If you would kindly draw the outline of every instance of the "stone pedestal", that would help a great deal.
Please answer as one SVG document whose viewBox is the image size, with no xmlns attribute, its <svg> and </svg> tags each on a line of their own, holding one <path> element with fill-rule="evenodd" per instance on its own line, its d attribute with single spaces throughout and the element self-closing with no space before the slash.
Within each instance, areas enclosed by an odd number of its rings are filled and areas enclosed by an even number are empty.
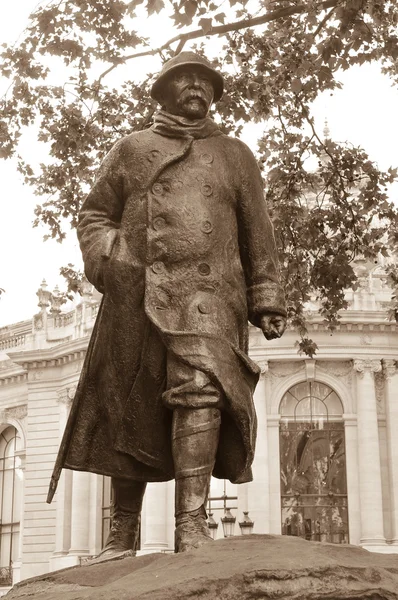
<svg viewBox="0 0 398 600">
<path fill-rule="evenodd" d="M 349 600 L 398 600 L 397 557 L 370 553 L 358 547 L 311 542 L 296 537 L 282 536 L 248 535 L 224 539 L 207 544 L 196 550 L 176 555 L 154 554 L 80 567 L 48 574 L 17 586 L 6 596 L 6 600 L 24 600 L 28 597 L 32 600 L 148 600 L 191 600 L 195 599 L 218 600 L 256 600 L 260 598 L 322 600 L 330 599 Z"/>
</svg>

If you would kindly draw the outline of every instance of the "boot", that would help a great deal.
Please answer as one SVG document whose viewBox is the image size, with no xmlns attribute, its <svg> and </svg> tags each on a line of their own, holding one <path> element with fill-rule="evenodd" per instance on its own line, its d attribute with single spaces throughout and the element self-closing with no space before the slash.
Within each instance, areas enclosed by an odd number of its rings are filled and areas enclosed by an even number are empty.
<svg viewBox="0 0 398 600">
<path fill-rule="evenodd" d="M 178 407 L 173 413 L 172 444 L 176 483 L 175 516 L 176 520 L 175 539 L 175 552 L 183 552 L 199 547 L 204 544 L 213 541 L 207 523 L 206 505 L 210 486 L 210 480 L 214 466 L 218 443 L 221 418 L 219 409 L 210 408 L 192 409 Z"/>
<path fill-rule="evenodd" d="M 108 560 L 113 560 L 135 554 L 139 537 L 142 504 L 146 486 L 145 482 L 127 480 L 112 478 L 113 498 L 111 512 L 111 528 L 105 546 L 93 562 L 102 562 Z"/>
</svg>

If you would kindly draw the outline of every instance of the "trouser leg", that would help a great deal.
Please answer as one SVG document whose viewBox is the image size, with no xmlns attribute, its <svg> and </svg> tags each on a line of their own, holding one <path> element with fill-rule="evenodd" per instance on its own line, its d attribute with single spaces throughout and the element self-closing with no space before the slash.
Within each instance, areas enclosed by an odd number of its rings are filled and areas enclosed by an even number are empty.
<svg viewBox="0 0 398 600">
<path fill-rule="evenodd" d="M 211 407 L 194 409 L 179 407 L 173 411 L 172 445 L 176 484 L 175 514 L 176 520 L 175 543 L 175 551 L 180 552 L 201 546 L 202 544 L 212 540 L 207 524 L 206 505 L 209 491 L 211 475 L 214 467 L 218 443 L 221 418 L 219 409 Z"/>
<path fill-rule="evenodd" d="M 99 556 L 102 557 L 110 557 L 128 551 L 135 551 L 138 542 L 142 504 L 146 486 L 145 482 L 134 481 L 115 478 L 112 478 L 113 498 L 111 508 L 111 528 L 105 545 Z"/>
</svg>

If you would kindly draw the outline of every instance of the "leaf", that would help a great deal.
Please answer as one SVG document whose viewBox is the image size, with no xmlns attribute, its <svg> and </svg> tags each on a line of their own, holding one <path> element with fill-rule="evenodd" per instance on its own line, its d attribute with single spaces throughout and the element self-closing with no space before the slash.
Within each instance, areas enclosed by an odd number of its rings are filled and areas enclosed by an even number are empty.
<svg viewBox="0 0 398 600">
<path fill-rule="evenodd" d="M 155 13 L 159 14 L 164 7 L 164 1 L 162 0 L 148 0 L 147 3 L 147 11 L 149 16 Z"/>
<path fill-rule="evenodd" d="M 202 29 L 205 35 L 209 33 L 211 31 L 212 27 L 212 18 L 201 18 L 198 23 L 199 25 Z"/>
<path fill-rule="evenodd" d="M 184 9 L 187 16 L 191 19 L 195 16 L 198 6 L 197 2 L 194 0 L 189 0 L 184 3 Z"/>
<path fill-rule="evenodd" d="M 298 78 L 294 78 L 291 84 L 291 88 L 294 93 L 297 93 L 301 91 L 302 87 L 302 83 L 300 79 Z"/>
<path fill-rule="evenodd" d="M 226 15 L 225 14 L 225 13 L 219 13 L 215 15 L 214 19 L 218 22 L 222 24 L 226 23 L 225 22 Z"/>
</svg>

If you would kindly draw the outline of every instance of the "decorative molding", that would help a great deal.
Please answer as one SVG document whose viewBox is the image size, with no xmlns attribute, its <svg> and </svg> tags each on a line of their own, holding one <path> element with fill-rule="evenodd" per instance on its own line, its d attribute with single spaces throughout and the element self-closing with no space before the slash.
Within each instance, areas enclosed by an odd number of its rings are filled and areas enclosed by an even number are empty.
<svg viewBox="0 0 398 600">
<path fill-rule="evenodd" d="M 33 380 L 38 380 L 42 379 L 43 375 L 43 370 L 35 370 L 33 373 L 33 377 L 32 375 Z"/>
<path fill-rule="evenodd" d="M 346 378 L 351 375 L 352 369 L 352 361 L 339 361 L 317 361 L 317 368 L 330 374 L 340 378 Z"/>
<path fill-rule="evenodd" d="M 397 362 L 396 360 L 388 359 L 383 359 L 383 371 L 386 379 L 390 379 L 391 378 L 398 373 L 398 369 Z"/>
<path fill-rule="evenodd" d="M 44 369 L 44 368 L 60 366 L 77 361 L 79 361 L 79 368 L 76 367 L 76 372 L 81 370 L 86 353 L 86 349 L 75 352 L 69 352 L 64 355 L 60 356 L 56 358 L 46 358 L 38 360 L 38 359 L 28 362 L 23 362 L 22 364 L 23 368 L 27 369 L 32 370 L 39 368 Z"/>
<path fill-rule="evenodd" d="M 260 369 L 260 376 L 261 378 L 265 378 L 268 375 L 269 371 L 269 361 L 265 359 L 260 359 L 262 360 L 256 361 L 256 363 Z"/>
<path fill-rule="evenodd" d="M 13 384 L 24 382 L 28 380 L 28 375 L 25 371 L 24 373 L 14 374 L 8 376 L 6 375 L 2 375 L 0 379 L 0 386 L 8 385 Z"/>
<path fill-rule="evenodd" d="M 364 377 L 364 374 L 367 373 L 374 374 L 380 372 L 382 369 L 382 364 L 380 359 L 354 359 L 354 370 L 357 371 L 360 377 Z"/>
<path fill-rule="evenodd" d="M 43 318 L 42 313 L 37 313 L 39 314 L 34 315 L 33 320 L 34 330 L 38 331 L 42 330 L 44 325 L 43 322 Z"/>
<path fill-rule="evenodd" d="M 375 391 L 377 403 L 377 411 L 378 415 L 385 414 L 385 379 L 382 370 L 375 372 L 374 378 L 375 386 Z"/>
<path fill-rule="evenodd" d="M 306 359 L 304 362 L 306 377 L 307 381 L 315 381 L 316 364 L 316 360 L 314 359 Z"/>
<path fill-rule="evenodd" d="M 379 332 L 392 333 L 397 331 L 398 327 L 397 323 L 389 321 L 365 323 L 366 316 L 362 322 L 343 322 L 338 324 L 335 329 L 336 332 L 361 332 L 361 342 L 363 338 L 363 343 L 368 344 L 365 340 L 365 336 L 369 335 L 369 332 Z M 310 322 L 308 327 L 309 331 L 328 332 L 327 325 L 321 322 Z M 387 307 L 390 305 L 387 302 Z"/>
<path fill-rule="evenodd" d="M 360 344 L 363 345 L 371 345 L 372 343 L 372 336 L 367 333 L 362 333 L 362 335 L 360 337 Z"/>
<path fill-rule="evenodd" d="M 80 373 L 81 369 L 82 370 L 84 362 L 85 361 L 81 360 L 77 362 L 74 368 L 74 370 L 76 373 Z"/>
<path fill-rule="evenodd" d="M 71 387 L 58 389 L 57 391 L 58 401 L 58 403 L 63 404 L 67 405 L 65 406 L 70 406 L 75 395 L 76 391 L 76 386 L 69 386 Z"/>
<path fill-rule="evenodd" d="M 331 360 L 325 361 L 317 361 L 316 365 L 318 370 L 338 378 L 348 387 L 352 387 L 353 377 L 353 366 L 351 360 L 337 360 L 335 361 Z"/>
<path fill-rule="evenodd" d="M 19 405 L 14 407 L 10 407 L 0 411 L 0 421 L 7 422 L 9 418 L 15 419 L 20 421 L 26 417 L 27 413 L 27 404 L 23 405 Z"/>
<path fill-rule="evenodd" d="M 279 378 L 283 378 L 297 373 L 304 369 L 304 361 L 300 360 L 301 361 L 279 362 L 271 362 L 269 366 L 269 372 L 272 377 Z"/>
</svg>

